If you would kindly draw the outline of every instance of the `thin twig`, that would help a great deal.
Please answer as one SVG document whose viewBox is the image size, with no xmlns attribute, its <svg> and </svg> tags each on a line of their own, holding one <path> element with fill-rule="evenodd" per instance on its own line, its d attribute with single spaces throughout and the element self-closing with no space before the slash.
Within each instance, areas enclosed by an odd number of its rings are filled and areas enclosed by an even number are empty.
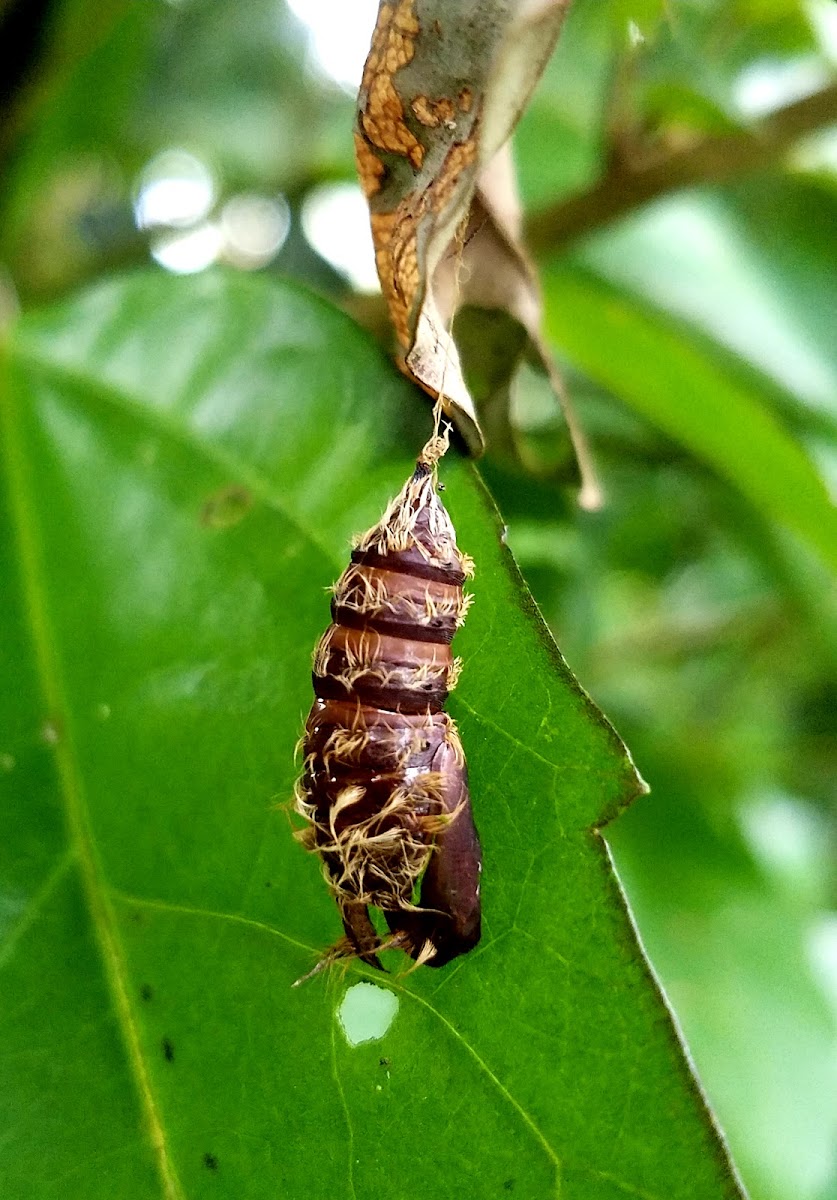
<svg viewBox="0 0 837 1200">
<path fill-rule="evenodd" d="M 837 121 L 837 82 L 813 94 L 775 111 L 748 130 L 704 138 L 692 145 L 629 161 L 615 154 L 604 175 L 590 188 L 533 215 L 526 223 L 526 243 L 531 250 L 541 252 L 559 247 L 612 222 L 619 217 L 660 196 L 695 185 L 720 182 L 774 165 L 802 136 Z"/>
</svg>

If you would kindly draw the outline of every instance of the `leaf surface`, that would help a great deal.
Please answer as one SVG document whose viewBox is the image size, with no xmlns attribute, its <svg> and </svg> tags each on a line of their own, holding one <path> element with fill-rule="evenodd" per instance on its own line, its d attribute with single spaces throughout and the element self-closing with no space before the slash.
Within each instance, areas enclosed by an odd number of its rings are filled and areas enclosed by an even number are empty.
<svg viewBox="0 0 837 1200">
<path fill-rule="evenodd" d="M 339 927 L 315 861 L 300 850 L 272 801 L 291 794 L 294 744 L 310 701 L 310 649 L 327 620 L 326 590 L 346 558 L 349 534 L 373 521 L 405 475 L 426 433 L 427 411 L 347 318 L 291 286 L 217 274 L 179 281 L 148 273 L 105 285 L 47 314 L 27 316 L 12 333 L 2 369 L 4 638 L 0 730 L 3 1020 L 1 1192 L 21 1200 L 171 1197 L 437 1197 L 451 1190 L 482 1196 L 704 1200 L 740 1195 L 635 939 L 598 827 L 640 790 L 623 746 L 568 673 L 502 545 L 495 511 L 471 465 L 450 460 L 443 472 L 460 542 L 477 559 L 476 603 L 457 644 L 467 666 L 450 708 L 461 725 L 485 856 L 485 932 L 478 950 L 442 970 L 380 976 L 357 966 L 291 989 Z M 347 1002 L 380 1023 L 368 996 L 395 998 L 377 1039 L 350 1045 Z"/>
<path fill-rule="evenodd" d="M 552 263 L 544 273 L 548 299 L 546 325 L 553 339 L 576 365 L 741 490 L 756 509 L 799 534 L 829 563 L 837 563 L 837 517 L 824 482 L 811 457 L 772 408 L 774 386 L 725 349 L 698 336 L 694 330 L 636 295 L 633 287 L 612 279 L 575 257 Z"/>
</svg>

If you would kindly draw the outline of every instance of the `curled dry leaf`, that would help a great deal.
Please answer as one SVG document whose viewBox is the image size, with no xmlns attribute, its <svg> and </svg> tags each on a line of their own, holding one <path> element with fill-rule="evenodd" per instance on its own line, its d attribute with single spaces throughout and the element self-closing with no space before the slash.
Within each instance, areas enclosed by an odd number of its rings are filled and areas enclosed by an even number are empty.
<svg viewBox="0 0 837 1200">
<path fill-rule="evenodd" d="M 474 454 L 483 452 L 484 438 L 450 330 L 453 313 L 462 305 L 506 311 L 520 325 L 563 403 L 561 385 L 541 335 L 541 304 L 536 276 L 520 242 L 520 213 L 507 141 L 553 49 L 569 0 L 397 0 L 381 4 L 360 89 L 355 137 L 358 171 L 369 205 L 378 272 L 399 346 L 401 368 L 435 398 L 442 391 L 444 406 Z M 508 382 L 521 355 L 519 339 L 500 372 Z M 566 413 L 584 477 L 586 464 L 570 412 Z M 593 487 L 588 480 L 583 488 L 582 503 L 594 502 Z"/>
</svg>

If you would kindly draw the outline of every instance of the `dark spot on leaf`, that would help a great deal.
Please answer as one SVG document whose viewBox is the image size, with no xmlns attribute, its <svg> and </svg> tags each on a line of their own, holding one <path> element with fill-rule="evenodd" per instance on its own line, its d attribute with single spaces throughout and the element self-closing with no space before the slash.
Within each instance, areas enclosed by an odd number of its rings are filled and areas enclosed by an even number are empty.
<svg viewBox="0 0 837 1200">
<path fill-rule="evenodd" d="M 174 1062 L 175 1053 L 173 1044 L 169 1038 L 163 1038 L 161 1044 L 164 1057 L 167 1062 Z"/>
<path fill-rule="evenodd" d="M 511 1178 L 504 1181 L 503 1187 L 505 1191 L 513 1191 L 515 1184 L 515 1179 Z"/>
<path fill-rule="evenodd" d="M 385 1057 L 379 1058 L 379 1065 L 383 1067 L 389 1067 L 391 1064 L 391 1060 Z"/>
<path fill-rule="evenodd" d="M 153 998 L 153 988 L 148 984 L 143 984 L 140 990 L 140 996 L 143 1001 L 148 1002 Z"/>
<path fill-rule="evenodd" d="M 252 493 L 242 485 L 232 484 L 222 488 L 207 499 L 202 507 L 200 519 L 203 526 L 214 529 L 225 529 L 233 526 L 243 519 L 253 502 Z"/>
<path fill-rule="evenodd" d="M 203 1165 L 209 1170 L 214 1172 L 218 1170 L 218 1160 L 216 1156 L 208 1152 L 203 1155 Z"/>
<path fill-rule="evenodd" d="M 265 883 L 265 887 L 267 888 L 271 888 L 272 886 L 272 882 L 270 881 L 266 881 Z"/>
<path fill-rule="evenodd" d="M 141 924 L 144 919 L 144 914 L 140 911 L 135 909 L 131 912 L 130 917 L 131 921 L 137 924 Z"/>
</svg>

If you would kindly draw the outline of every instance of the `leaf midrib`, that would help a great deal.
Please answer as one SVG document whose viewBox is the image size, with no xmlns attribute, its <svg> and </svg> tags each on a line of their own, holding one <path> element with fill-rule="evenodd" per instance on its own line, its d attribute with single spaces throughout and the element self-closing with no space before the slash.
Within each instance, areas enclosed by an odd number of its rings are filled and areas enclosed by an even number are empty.
<svg viewBox="0 0 837 1200">
<path fill-rule="evenodd" d="M 92 834 L 90 818 L 72 738 L 71 713 L 65 696 L 56 641 L 49 615 L 39 539 L 32 494 L 13 393 L 7 372 L 5 394 L 0 409 L 0 425 L 4 430 L 3 445 L 9 483 L 10 506 L 19 549 L 20 573 L 39 682 L 47 713 L 62 716 L 62 733 L 55 747 L 55 763 L 70 845 L 74 847 L 87 907 L 124 1044 L 129 1069 L 134 1082 L 155 1157 L 165 1200 L 183 1200 L 183 1193 L 170 1154 L 142 1049 L 137 1025 L 130 1001 L 125 956 Z"/>
</svg>

